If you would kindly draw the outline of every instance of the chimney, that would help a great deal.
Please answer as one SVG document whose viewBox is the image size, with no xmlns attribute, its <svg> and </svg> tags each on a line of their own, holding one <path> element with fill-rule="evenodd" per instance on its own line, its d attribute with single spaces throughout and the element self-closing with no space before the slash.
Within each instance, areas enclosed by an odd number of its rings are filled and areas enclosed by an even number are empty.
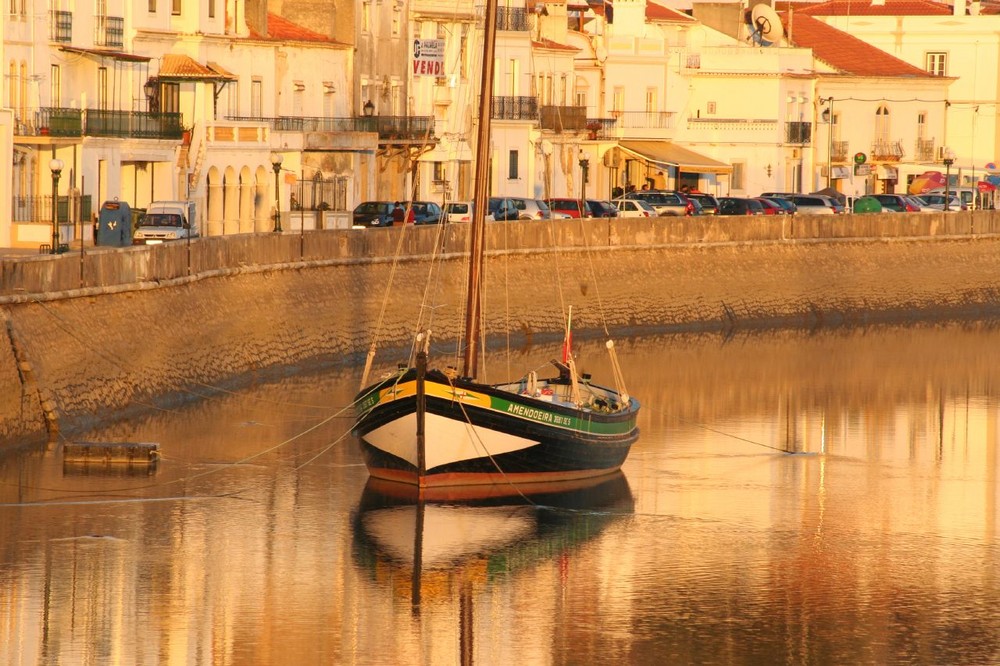
<svg viewBox="0 0 1000 666">
<path fill-rule="evenodd" d="M 966 7 L 965 0 L 953 0 L 953 16 L 966 16 Z"/>
</svg>

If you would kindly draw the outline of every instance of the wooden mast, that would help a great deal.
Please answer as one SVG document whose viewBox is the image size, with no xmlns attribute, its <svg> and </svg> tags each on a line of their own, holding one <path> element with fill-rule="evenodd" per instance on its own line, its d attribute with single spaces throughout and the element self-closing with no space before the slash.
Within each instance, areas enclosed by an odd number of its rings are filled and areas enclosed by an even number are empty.
<svg viewBox="0 0 1000 666">
<path fill-rule="evenodd" d="M 484 41 L 479 106 L 479 122 L 476 146 L 472 222 L 470 232 L 470 257 L 467 290 L 463 376 L 474 379 L 477 374 L 478 343 L 480 334 L 482 269 L 484 249 L 485 218 L 488 206 L 490 173 L 492 102 L 496 29 L 497 0 L 487 0 L 484 21 Z"/>
</svg>

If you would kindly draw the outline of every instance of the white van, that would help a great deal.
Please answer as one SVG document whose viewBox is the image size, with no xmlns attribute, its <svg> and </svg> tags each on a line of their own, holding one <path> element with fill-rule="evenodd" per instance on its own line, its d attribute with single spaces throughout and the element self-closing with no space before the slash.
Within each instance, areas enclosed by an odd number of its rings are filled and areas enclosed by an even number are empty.
<svg viewBox="0 0 1000 666">
<path fill-rule="evenodd" d="M 966 210 L 981 209 L 996 209 L 995 191 L 981 192 L 976 188 L 962 187 L 953 187 L 948 189 L 948 193 L 953 196 L 958 197 Z M 946 189 L 941 187 L 932 190 L 927 194 L 946 195 Z"/>
</svg>

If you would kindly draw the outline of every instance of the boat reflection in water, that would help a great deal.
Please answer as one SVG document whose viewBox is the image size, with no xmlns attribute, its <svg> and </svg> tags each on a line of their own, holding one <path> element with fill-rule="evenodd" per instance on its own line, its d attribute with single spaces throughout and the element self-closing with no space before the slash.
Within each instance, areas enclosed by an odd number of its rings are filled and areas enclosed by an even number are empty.
<svg viewBox="0 0 1000 666">
<path fill-rule="evenodd" d="M 456 589 L 449 582 L 459 582 L 464 597 L 473 588 L 530 565 L 560 557 L 599 534 L 612 523 L 634 512 L 634 498 L 622 471 L 596 478 L 547 484 L 426 488 L 421 498 L 415 485 L 369 478 L 354 518 L 354 557 L 377 581 L 390 580 L 398 594 L 407 594 L 417 610 L 422 600 L 422 589 Z"/>
</svg>

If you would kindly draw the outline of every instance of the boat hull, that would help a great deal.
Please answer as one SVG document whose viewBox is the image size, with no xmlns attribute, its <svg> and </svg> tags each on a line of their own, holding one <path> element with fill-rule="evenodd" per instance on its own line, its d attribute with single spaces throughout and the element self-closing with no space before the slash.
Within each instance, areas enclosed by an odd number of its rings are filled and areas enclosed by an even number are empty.
<svg viewBox="0 0 1000 666">
<path fill-rule="evenodd" d="M 638 404 L 632 401 L 627 409 L 616 411 L 580 410 L 567 405 L 487 385 L 450 380 L 439 372 L 429 372 L 425 381 L 425 460 L 423 473 L 418 469 L 417 414 L 417 374 L 412 370 L 368 389 L 358 396 L 359 418 L 355 428 L 370 474 L 377 478 L 429 486 L 504 483 L 525 483 L 588 478 L 620 469 L 639 433 L 635 423 Z"/>
</svg>

